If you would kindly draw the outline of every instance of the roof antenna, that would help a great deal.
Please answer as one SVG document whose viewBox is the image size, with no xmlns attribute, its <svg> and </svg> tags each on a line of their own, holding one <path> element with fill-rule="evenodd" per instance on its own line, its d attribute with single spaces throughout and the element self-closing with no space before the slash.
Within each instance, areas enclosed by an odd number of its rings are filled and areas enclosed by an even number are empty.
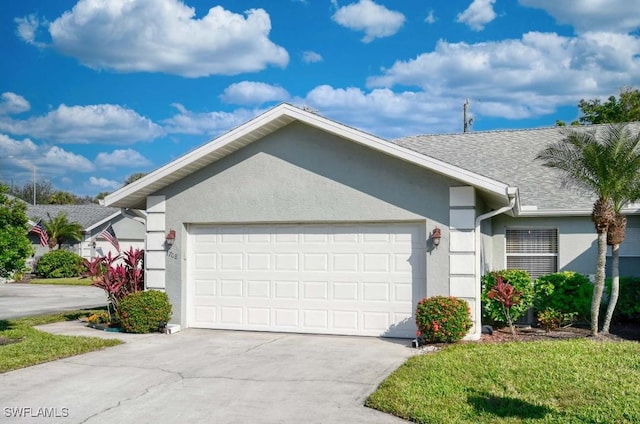
<svg viewBox="0 0 640 424">
<path fill-rule="evenodd" d="M 468 113 L 469 99 L 467 98 L 464 103 L 463 106 L 463 132 L 468 132 L 473 123 L 473 118 L 468 118 Z"/>
</svg>

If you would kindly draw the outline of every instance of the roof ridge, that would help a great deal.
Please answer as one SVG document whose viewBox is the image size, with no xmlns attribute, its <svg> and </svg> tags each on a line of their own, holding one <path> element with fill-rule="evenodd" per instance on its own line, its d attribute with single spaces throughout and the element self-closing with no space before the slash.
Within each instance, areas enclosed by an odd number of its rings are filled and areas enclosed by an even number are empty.
<svg viewBox="0 0 640 424">
<path fill-rule="evenodd" d="M 566 129 L 580 129 L 597 128 L 612 124 L 610 123 L 599 124 L 558 126 L 557 125 L 528 128 L 514 128 L 494 129 L 478 131 L 459 132 L 431 133 L 424 133 L 405 136 L 394 139 L 391 141 L 414 137 L 450 136 L 473 134 L 509 133 L 542 131 L 547 130 L 557 129 L 561 130 Z M 632 121 L 628 122 L 620 123 L 625 125 L 634 124 L 640 124 L 640 121 Z"/>
</svg>

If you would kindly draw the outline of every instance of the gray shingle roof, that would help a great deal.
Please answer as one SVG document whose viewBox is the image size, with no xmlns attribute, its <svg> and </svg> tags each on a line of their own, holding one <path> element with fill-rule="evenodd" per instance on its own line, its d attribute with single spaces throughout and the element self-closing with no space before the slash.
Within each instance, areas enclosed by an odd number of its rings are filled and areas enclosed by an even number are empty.
<svg viewBox="0 0 640 424">
<path fill-rule="evenodd" d="M 535 159 L 538 153 L 550 143 L 563 139 L 562 127 L 519 130 L 475 132 L 452 134 L 410 136 L 391 141 L 404 147 L 519 188 L 521 206 L 536 206 L 538 211 L 551 210 L 563 210 L 586 211 L 591 210 L 594 199 L 571 187 L 562 187 L 562 175 L 560 171 L 542 166 L 543 162 Z M 640 131 L 640 123 L 633 123 L 628 126 L 634 132 Z M 569 127 L 569 129 L 597 129 L 602 126 Z"/>
<path fill-rule="evenodd" d="M 81 205 L 28 205 L 27 210 L 27 217 L 36 223 L 39 219 L 48 220 L 47 212 L 52 218 L 56 216 L 61 212 L 65 212 L 68 220 L 71 222 L 77 222 L 82 225 L 84 230 L 107 218 L 119 212 L 118 208 L 105 207 L 97 204 L 85 204 Z"/>
</svg>

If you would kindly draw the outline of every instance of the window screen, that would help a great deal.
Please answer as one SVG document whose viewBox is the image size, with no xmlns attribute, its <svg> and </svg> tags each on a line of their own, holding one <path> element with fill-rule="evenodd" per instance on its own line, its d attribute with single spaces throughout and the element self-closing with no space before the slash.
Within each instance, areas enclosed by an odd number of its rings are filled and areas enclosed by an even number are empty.
<svg viewBox="0 0 640 424">
<path fill-rule="evenodd" d="M 558 254 L 558 238 L 557 229 L 506 229 L 506 249 L 507 269 L 522 269 L 528 271 L 532 278 L 535 279 L 542 275 L 557 272 L 558 268 L 557 258 Z"/>
</svg>

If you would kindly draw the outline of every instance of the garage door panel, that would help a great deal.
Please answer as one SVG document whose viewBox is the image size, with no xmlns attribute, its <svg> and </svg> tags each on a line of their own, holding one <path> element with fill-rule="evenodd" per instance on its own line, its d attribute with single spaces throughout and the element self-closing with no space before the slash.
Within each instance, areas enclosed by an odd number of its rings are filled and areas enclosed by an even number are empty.
<svg viewBox="0 0 640 424">
<path fill-rule="evenodd" d="M 411 337 L 416 333 L 412 317 L 414 306 L 425 293 L 424 240 L 426 236 L 424 226 L 416 224 L 394 224 L 322 225 L 243 225 L 190 228 L 187 298 L 188 326 L 208 328 L 308 332 L 313 333 Z"/>
</svg>

